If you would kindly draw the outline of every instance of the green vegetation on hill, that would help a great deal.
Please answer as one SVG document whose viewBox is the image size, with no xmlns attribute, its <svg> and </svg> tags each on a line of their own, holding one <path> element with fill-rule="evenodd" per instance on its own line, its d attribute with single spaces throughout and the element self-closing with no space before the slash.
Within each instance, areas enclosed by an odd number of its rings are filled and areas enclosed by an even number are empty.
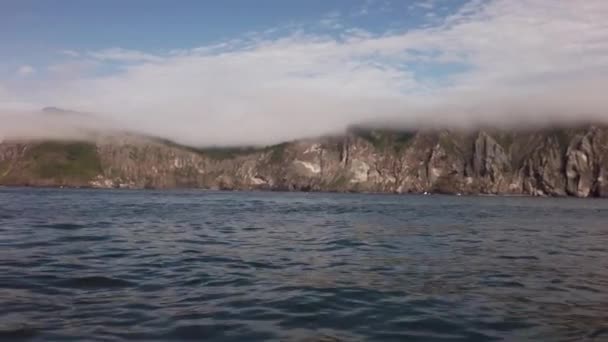
<svg viewBox="0 0 608 342">
<path fill-rule="evenodd" d="M 35 176 L 45 179 L 86 181 L 91 179 L 101 172 L 101 165 L 97 153 L 95 144 L 82 142 L 45 142 L 34 145 L 26 151 L 26 159 L 28 162 L 27 172 Z"/>
<path fill-rule="evenodd" d="M 463 154 L 462 148 L 458 145 L 456 137 L 453 136 L 449 134 L 439 134 L 437 138 L 438 143 L 443 147 L 448 154 L 452 154 L 460 156 Z"/>
<path fill-rule="evenodd" d="M 404 148 L 416 134 L 414 131 L 408 131 L 384 129 L 371 129 L 359 127 L 351 127 L 350 132 L 359 137 L 371 143 L 376 148 L 382 150 L 391 147 L 397 152 Z"/>
<path fill-rule="evenodd" d="M 194 147 L 183 145 L 164 139 L 157 139 L 157 141 L 168 146 L 187 150 L 191 152 L 199 154 L 215 160 L 227 160 L 262 152 L 271 152 L 270 159 L 271 163 L 277 163 L 282 160 L 285 150 L 289 143 L 288 142 L 262 147 L 247 146 L 225 147 Z"/>
<path fill-rule="evenodd" d="M 208 157 L 214 159 L 218 160 L 233 159 L 239 156 L 248 155 L 260 151 L 260 148 L 250 147 L 210 147 L 208 148 L 204 148 L 196 149 L 195 151 Z"/>
<path fill-rule="evenodd" d="M 281 143 L 283 144 L 273 145 L 265 148 L 266 151 L 271 151 L 270 160 L 271 163 L 279 163 L 283 160 L 285 153 L 286 147 L 289 145 L 286 143 Z"/>
<path fill-rule="evenodd" d="M 10 163 L 7 161 L 0 161 L 0 179 L 1 179 L 5 177 L 10 173 Z"/>
<path fill-rule="evenodd" d="M 186 150 L 195 153 L 206 156 L 212 159 L 221 160 L 233 159 L 240 156 L 249 155 L 263 150 L 266 148 L 248 146 L 226 147 L 195 147 L 184 145 L 165 139 L 156 138 L 154 140 L 167 146 Z"/>
</svg>

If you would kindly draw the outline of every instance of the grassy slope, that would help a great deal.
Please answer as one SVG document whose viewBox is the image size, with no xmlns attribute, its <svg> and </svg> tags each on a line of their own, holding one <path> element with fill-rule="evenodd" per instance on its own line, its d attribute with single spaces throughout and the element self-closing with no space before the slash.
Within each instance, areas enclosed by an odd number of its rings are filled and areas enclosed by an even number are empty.
<svg viewBox="0 0 608 342">
<path fill-rule="evenodd" d="M 13 163 L 10 168 L 7 166 L 3 167 L 3 172 L 0 176 L 8 183 L 40 183 L 53 185 L 54 184 L 78 184 L 85 185 L 92 179 L 101 172 L 101 165 L 97 153 L 96 147 L 93 143 L 75 142 L 43 142 L 34 144 L 27 149 L 22 159 Z"/>
</svg>

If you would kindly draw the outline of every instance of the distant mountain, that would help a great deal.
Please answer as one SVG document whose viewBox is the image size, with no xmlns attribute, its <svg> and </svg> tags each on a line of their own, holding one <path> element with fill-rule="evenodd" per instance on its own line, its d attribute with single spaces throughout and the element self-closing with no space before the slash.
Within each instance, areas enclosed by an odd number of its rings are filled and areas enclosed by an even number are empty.
<svg viewBox="0 0 608 342">
<path fill-rule="evenodd" d="M 43 142 L 13 141 L 0 143 L 0 185 L 149 188 L 198 188 L 213 189 L 362 192 L 480 194 L 501 194 L 549 196 L 608 197 L 608 128 L 590 125 L 583 127 L 558 128 L 520 131 L 505 131 L 494 129 L 470 131 L 432 130 L 409 132 L 355 128 L 341 136 L 295 141 L 264 148 L 228 148 L 196 149 L 175 144 L 168 141 L 134 135 L 118 135 L 100 138 L 95 142 Z"/>
<path fill-rule="evenodd" d="M 43 113 L 52 114 L 69 114 L 73 115 L 74 114 L 78 115 L 82 115 L 82 113 L 76 111 L 66 110 L 60 108 L 54 107 L 50 106 L 52 107 L 44 107 L 42 110 Z"/>
</svg>

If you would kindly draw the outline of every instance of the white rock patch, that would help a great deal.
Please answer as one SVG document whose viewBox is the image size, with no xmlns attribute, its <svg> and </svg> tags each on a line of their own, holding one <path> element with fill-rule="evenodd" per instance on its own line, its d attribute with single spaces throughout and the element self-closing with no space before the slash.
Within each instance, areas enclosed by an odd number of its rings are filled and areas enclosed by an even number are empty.
<svg viewBox="0 0 608 342">
<path fill-rule="evenodd" d="M 359 160 L 353 160 L 352 163 L 351 170 L 353 174 L 353 175 L 350 181 L 352 183 L 357 183 L 366 182 L 368 179 L 368 174 L 370 167 L 368 164 Z"/>
<path fill-rule="evenodd" d="M 253 177 L 252 179 L 251 177 L 251 182 L 256 185 L 266 184 L 266 181 L 261 178 L 257 177 Z"/>
<path fill-rule="evenodd" d="M 321 149 L 321 145 L 317 143 L 312 145 L 304 151 L 304 154 L 307 154 L 319 152 Z"/>
<path fill-rule="evenodd" d="M 294 163 L 301 165 L 307 169 L 311 172 L 317 174 L 321 172 L 321 169 L 320 165 L 313 163 L 297 160 L 295 160 Z"/>
</svg>

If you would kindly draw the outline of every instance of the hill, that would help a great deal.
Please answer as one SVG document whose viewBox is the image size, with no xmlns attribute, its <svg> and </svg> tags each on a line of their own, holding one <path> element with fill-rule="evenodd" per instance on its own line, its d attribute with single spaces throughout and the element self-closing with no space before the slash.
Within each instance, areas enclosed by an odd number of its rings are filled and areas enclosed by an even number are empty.
<svg viewBox="0 0 608 342">
<path fill-rule="evenodd" d="M 578 127 L 509 131 L 490 129 L 470 131 L 433 130 L 417 132 L 355 128 L 340 136 L 301 140 L 262 148 L 212 148 L 200 149 L 183 146 L 164 140 L 128 134 L 98 137 L 93 141 L 5 141 L 0 144 L 0 185 L 53 186 L 113 188 L 198 188 L 213 189 L 359 192 L 497 194 L 549 196 L 608 197 L 608 128 L 590 125 Z"/>
</svg>

